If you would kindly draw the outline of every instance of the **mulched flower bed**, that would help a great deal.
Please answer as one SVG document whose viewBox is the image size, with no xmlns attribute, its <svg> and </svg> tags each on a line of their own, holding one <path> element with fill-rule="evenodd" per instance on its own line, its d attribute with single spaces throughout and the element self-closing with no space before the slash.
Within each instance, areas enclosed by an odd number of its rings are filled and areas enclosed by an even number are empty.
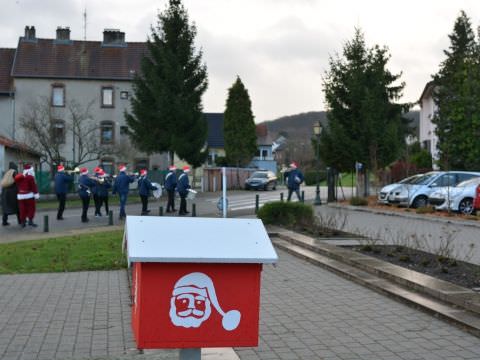
<svg viewBox="0 0 480 360">
<path fill-rule="evenodd" d="M 451 282 L 460 286 L 472 289 L 475 288 L 480 288 L 480 266 L 473 264 L 440 256 L 433 254 L 396 245 L 360 245 L 349 248 L 394 264 L 416 271 L 426 274 L 439 279 Z"/>
</svg>

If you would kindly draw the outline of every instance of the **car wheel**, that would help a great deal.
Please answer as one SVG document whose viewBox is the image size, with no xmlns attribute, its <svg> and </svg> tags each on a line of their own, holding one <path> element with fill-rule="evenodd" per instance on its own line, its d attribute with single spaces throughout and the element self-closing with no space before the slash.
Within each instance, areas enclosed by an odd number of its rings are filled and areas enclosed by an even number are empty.
<svg viewBox="0 0 480 360">
<path fill-rule="evenodd" d="M 272 190 L 276 190 L 276 185 L 277 185 L 275 181 L 273 184 Z"/>
<path fill-rule="evenodd" d="M 412 204 L 413 209 L 414 208 L 418 208 L 427 206 L 428 202 L 427 197 L 423 196 L 417 196 L 419 197 L 415 198 Z"/>
<path fill-rule="evenodd" d="M 459 207 L 458 209 L 460 213 L 467 215 L 470 215 L 474 213 L 473 203 L 473 199 L 471 198 L 465 198 L 460 202 Z"/>
</svg>

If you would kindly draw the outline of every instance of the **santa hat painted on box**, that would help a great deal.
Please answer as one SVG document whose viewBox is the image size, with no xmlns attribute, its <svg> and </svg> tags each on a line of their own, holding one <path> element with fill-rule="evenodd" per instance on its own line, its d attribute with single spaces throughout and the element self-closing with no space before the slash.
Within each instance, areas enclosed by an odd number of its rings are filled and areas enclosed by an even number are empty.
<svg viewBox="0 0 480 360">
<path fill-rule="evenodd" d="M 196 272 L 185 275 L 176 282 L 173 290 L 172 295 L 177 296 L 183 294 L 197 294 L 209 299 L 213 306 L 222 317 L 222 325 L 225 330 L 230 331 L 237 328 L 241 319 L 241 313 L 237 310 L 232 310 L 225 312 L 222 309 L 218 301 L 214 285 L 210 277 L 202 273 Z"/>
</svg>

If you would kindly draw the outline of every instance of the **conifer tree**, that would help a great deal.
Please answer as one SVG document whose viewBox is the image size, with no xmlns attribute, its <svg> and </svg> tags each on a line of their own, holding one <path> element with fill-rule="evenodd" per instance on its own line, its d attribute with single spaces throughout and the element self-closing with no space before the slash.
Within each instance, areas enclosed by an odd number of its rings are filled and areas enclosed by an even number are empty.
<svg viewBox="0 0 480 360">
<path fill-rule="evenodd" d="M 236 81 L 228 91 L 228 97 L 226 103 L 226 108 L 224 114 L 224 135 L 225 149 L 227 160 L 230 164 L 235 164 L 237 167 L 247 165 L 255 154 L 257 150 L 256 135 L 254 117 L 251 107 L 251 101 L 247 90 L 238 75 Z"/>
<path fill-rule="evenodd" d="M 405 145 L 405 137 L 407 130 L 407 120 L 402 118 L 402 114 L 407 111 L 409 105 L 396 103 L 402 95 L 405 83 L 395 84 L 402 74 L 392 74 L 386 67 L 390 58 L 387 47 L 380 48 L 377 44 L 371 48 L 367 48 L 363 34 L 360 30 L 356 29 L 354 38 L 344 45 L 342 57 L 338 56 L 329 58 L 330 68 L 326 73 L 324 79 L 324 89 L 329 125 L 322 133 L 320 147 L 320 155 L 328 165 L 332 166 L 342 171 L 351 170 L 357 160 L 374 172 L 397 159 Z"/>
<path fill-rule="evenodd" d="M 207 123 L 202 111 L 201 98 L 207 87 L 207 72 L 206 67 L 202 62 L 202 51 L 195 52 L 194 40 L 196 35 L 196 26 L 190 25 L 187 12 L 182 4 L 181 0 L 169 0 L 169 4 L 165 11 L 159 14 L 156 27 L 151 29 L 151 35 L 147 42 L 148 52 L 141 62 L 141 73 L 136 76 L 133 83 L 134 95 L 131 101 L 132 113 L 125 113 L 131 140 L 139 149 L 148 153 L 155 153 L 169 151 L 173 163 L 173 153 L 195 166 L 201 164 L 205 158 L 206 154 L 203 150 L 205 146 L 207 134 Z"/>
<path fill-rule="evenodd" d="M 440 166 L 447 170 L 480 170 L 480 65 L 479 58 L 480 54 L 470 20 L 463 10 L 455 22 L 453 31 L 449 36 L 451 43 L 449 49 L 444 51 L 446 58 L 440 65 L 438 73 L 433 76 L 435 89 L 433 97 L 437 108 L 432 121 L 436 126 L 436 134 L 438 138 L 438 147 L 440 158 Z"/>
</svg>

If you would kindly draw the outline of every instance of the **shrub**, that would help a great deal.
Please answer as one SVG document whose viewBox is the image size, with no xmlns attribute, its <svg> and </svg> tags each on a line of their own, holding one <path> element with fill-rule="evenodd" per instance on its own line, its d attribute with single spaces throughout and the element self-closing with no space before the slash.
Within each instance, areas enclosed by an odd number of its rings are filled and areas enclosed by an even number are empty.
<svg viewBox="0 0 480 360">
<path fill-rule="evenodd" d="M 357 196 L 350 198 L 350 205 L 357 206 L 364 206 L 368 205 L 368 201 L 366 198 L 362 197 L 355 197 Z"/>
<path fill-rule="evenodd" d="M 435 212 L 435 208 L 432 206 L 423 206 L 425 207 L 420 207 L 416 209 L 416 213 L 419 214 L 426 214 L 433 213 Z"/>
<path fill-rule="evenodd" d="M 314 221 L 313 206 L 298 202 L 285 202 L 277 201 L 275 202 L 270 202 L 265 204 L 258 210 L 257 217 L 261 219 L 265 224 L 269 224 L 298 227 L 299 226 L 311 225 Z"/>
<path fill-rule="evenodd" d="M 304 173 L 304 177 L 305 185 L 316 185 L 317 181 L 317 172 L 315 171 L 308 171 Z M 322 182 L 326 180 L 326 171 L 319 171 L 319 175 L 318 173 L 319 178 L 319 182 Z"/>
</svg>

